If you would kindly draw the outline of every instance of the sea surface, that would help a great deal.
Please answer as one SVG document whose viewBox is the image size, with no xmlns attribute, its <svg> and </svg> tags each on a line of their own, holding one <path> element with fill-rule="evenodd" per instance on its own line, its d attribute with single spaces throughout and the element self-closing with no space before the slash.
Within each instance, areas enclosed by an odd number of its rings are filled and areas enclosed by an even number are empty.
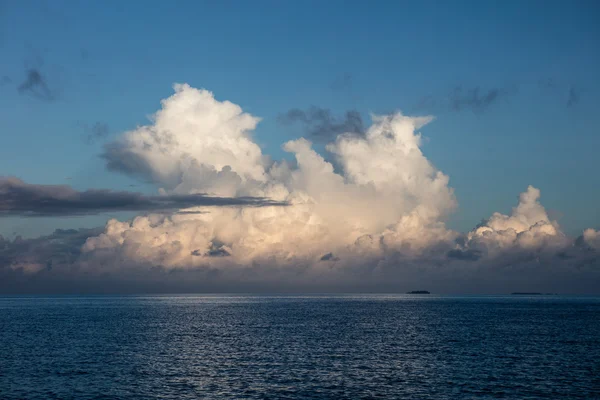
<svg viewBox="0 0 600 400">
<path fill-rule="evenodd" d="M 0 399 L 216 399 L 377 399 L 382 398 L 427 399 L 513 398 L 518 399 L 600 399 L 600 297 L 525 296 L 481 297 L 446 297 L 427 295 L 269 296 L 210 296 L 40 297 L 0 297 Z"/>
</svg>

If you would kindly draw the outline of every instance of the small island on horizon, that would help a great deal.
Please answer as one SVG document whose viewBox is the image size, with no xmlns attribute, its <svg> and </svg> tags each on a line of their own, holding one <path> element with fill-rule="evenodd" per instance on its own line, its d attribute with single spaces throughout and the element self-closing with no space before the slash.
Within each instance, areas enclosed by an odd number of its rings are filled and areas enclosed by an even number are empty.
<svg viewBox="0 0 600 400">
<path fill-rule="evenodd" d="M 557 293 L 550 293 L 532 292 L 514 292 L 510 294 L 513 295 L 554 295 Z"/>
<path fill-rule="evenodd" d="M 406 293 L 408 294 L 430 294 L 430 292 L 425 290 L 414 290 L 416 291 L 410 291 Z"/>
</svg>

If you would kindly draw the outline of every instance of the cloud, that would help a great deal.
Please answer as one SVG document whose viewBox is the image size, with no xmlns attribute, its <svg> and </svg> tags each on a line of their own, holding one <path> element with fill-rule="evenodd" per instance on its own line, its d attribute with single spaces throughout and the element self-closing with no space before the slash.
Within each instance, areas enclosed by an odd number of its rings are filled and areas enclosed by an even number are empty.
<svg viewBox="0 0 600 400">
<path fill-rule="evenodd" d="M 418 109 L 435 110 L 456 112 L 467 111 L 471 111 L 475 113 L 482 113 L 486 111 L 501 100 L 510 98 L 516 94 L 518 90 L 516 86 L 497 87 L 489 88 L 457 86 L 447 94 L 443 96 L 437 96 L 429 95 L 420 100 L 416 107 Z"/>
<path fill-rule="evenodd" d="M 4 268 L 4 272 L 8 272 L 20 271 L 25 274 L 34 274 L 44 270 L 51 271 L 54 266 L 59 265 L 71 265 L 77 260 L 81 253 L 81 246 L 84 244 L 88 237 L 100 234 L 102 228 L 95 228 L 93 229 L 66 229 L 68 230 L 59 229 L 55 230 L 52 234 L 32 239 L 24 239 L 19 236 L 12 240 L 5 239 L 0 234 L 0 274 Z"/>
<path fill-rule="evenodd" d="M 584 242 L 593 249 L 600 250 L 600 232 L 590 228 L 591 229 L 586 229 L 583 233 L 582 237 Z"/>
<path fill-rule="evenodd" d="M 28 69 L 25 80 L 18 86 L 18 92 L 22 94 L 28 94 L 42 100 L 50 102 L 55 100 L 55 94 L 49 87 L 44 76 L 42 74 L 40 70 L 36 68 Z"/>
<path fill-rule="evenodd" d="M 501 88 L 481 89 L 480 87 L 466 88 L 459 86 L 452 91 L 449 97 L 449 101 L 450 109 L 454 111 L 460 111 L 467 109 L 477 112 L 484 112 L 491 106 L 500 100 L 516 93 L 516 88 Z"/>
<path fill-rule="evenodd" d="M 313 106 L 306 110 L 296 109 L 290 109 L 287 113 L 279 115 L 278 120 L 281 124 L 285 125 L 300 124 L 310 138 L 321 141 L 329 141 L 336 138 L 340 134 L 364 135 L 365 129 L 360 113 L 355 110 L 347 111 L 343 117 L 339 118 L 335 117 L 330 110 Z"/>
<path fill-rule="evenodd" d="M 221 243 L 217 243 L 213 242 L 210 248 L 204 255 L 210 257 L 227 257 L 232 255 L 225 245 Z"/>
<path fill-rule="evenodd" d="M 530 185 L 519 197 L 519 204 L 515 207 L 510 215 L 505 215 L 496 212 L 485 222 L 468 234 L 466 248 L 485 254 L 489 257 L 502 256 L 509 252 L 519 253 L 523 250 L 535 253 L 543 249 L 555 250 L 567 247 L 572 243 L 562 232 L 557 222 L 550 220 L 544 207 L 539 203 L 540 191 Z"/>
<path fill-rule="evenodd" d="M 158 196 L 147 196 L 140 193 L 122 191 L 98 190 L 77 191 L 66 185 L 38 185 L 26 183 L 16 178 L 10 177 L 6 178 L 0 177 L 0 216 L 60 216 L 96 214 L 106 212 L 124 211 L 163 212 L 195 207 L 222 206 L 257 206 L 280 205 L 284 203 L 271 201 L 265 198 L 241 197 L 237 198 L 217 197 L 212 197 L 199 194 L 174 194 Z"/>
<path fill-rule="evenodd" d="M 554 78 L 548 77 L 546 78 L 541 79 L 538 81 L 538 85 L 543 89 L 554 89 L 558 87 L 558 84 Z"/>
<path fill-rule="evenodd" d="M 474 261 L 478 260 L 481 256 L 481 252 L 477 250 L 467 250 L 457 249 L 453 249 L 447 252 L 447 258 L 468 261 Z"/>
<path fill-rule="evenodd" d="M 446 240 L 443 223 L 437 221 L 455 207 L 455 200 L 446 176 L 434 168 L 420 151 L 421 136 L 415 131 L 430 121 L 429 117 L 410 118 L 398 113 L 386 116 L 373 116 L 373 124 L 361 135 L 339 135 L 327 148 L 344 172 L 339 173 L 313 149 L 309 141 L 300 139 L 284 143 L 284 150 L 293 154 L 296 160 L 295 166 L 282 162 L 268 163 L 259 148 L 251 141 L 251 133 L 259 119 L 243 112 L 239 107 L 229 102 L 216 100 L 211 92 L 176 84 L 174 95 L 162 102 L 162 109 L 153 116 L 150 124 L 125 133 L 105 147 L 104 156 L 110 169 L 136 176 L 163 187 L 166 193 L 207 193 L 232 196 L 249 195 L 286 202 L 291 206 L 256 210 L 215 210 L 208 214 L 193 215 L 185 214 L 140 217 L 131 222 L 110 221 L 103 235 L 87 240 L 85 254 L 110 258 L 118 254 L 135 254 L 139 262 L 151 264 L 157 263 L 166 268 L 193 268 L 208 264 L 252 265 L 262 260 L 288 265 L 290 261 L 312 265 L 321 255 L 351 246 L 357 241 L 365 244 L 370 233 L 385 232 L 382 243 L 387 247 L 403 242 L 417 252 L 427 246 L 427 240 L 439 234 Z M 222 258 L 209 257 L 214 243 L 222 243 L 231 256 Z"/>
<path fill-rule="evenodd" d="M 162 102 L 163 108 L 152 117 L 153 123 L 125 133 L 115 141 L 106 144 L 102 155 L 109 170 L 126 174 L 180 193 L 199 192 L 226 196 L 249 195 L 245 186 L 264 181 L 266 160 L 258 146 L 251 139 L 249 133 L 253 130 L 260 119 L 243 112 L 240 107 L 227 101 L 218 102 L 210 91 L 198 90 L 184 84 L 174 86 L 175 94 Z"/>
<path fill-rule="evenodd" d="M 77 124 L 84 129 L 85 133 L 84 139 L 87 144 L 94 144 L 97 140 L 101 140 L 107 137 L 110 132 L 108 124 L 101 122 L 96 122 L 91 125 L 84 123 Z"/>
<path fill-rule="evenodd" d="M 568 95 L 566 105 L 567 107 L 571 107 L 574 106 L 579 103 L 580 99 L 580 91 L 574 87 L 570 87 L 568 93 Z"/>
<path fill-rule="evenodd" d="M 519 85 L 508 85 L 488 88 L 484 88 L 479 86 L 467 87 L 459 85 L 444 95 L 429 95 L 424 97 L 416 104 L 415 109 L 420 110 L 437 111 L 441 112 L 446 111 L 454 112 L 471 111 L 478 114 L 484 113 L 503 100 L 506 101 L 518 94 L 519 90 Z M 552 78 L 545 78 L 537 81 L 537 87 L 547 95 L 550 94 L 561 99 L 564 103 L 566 107 L 572 107 L 577 105 L 581 100 L 581 90 L 577 87 L 571 84 L 562 83 Z"/>
<path fill-rule="evenodd" d="M 581 99 L 581 89 L 576 86 L 572 84 L 567 84 L 563 82 L 558 81 L 552 78 L 541 79 L 538 83 L 540 88 L 548 93 L 558 97 L 562 99 L 566 107 L 569 108 L 573 107 L 580 103 Z M 565 96 L 566 92 L 566 100 L 564 100 Z"/>
<path fill-rule="evenodd" d="M 398 113 L 372 116 L 372 123 L 359 135 L 340 134 L 331 138 L 325 149 L 340 167 L 336 169 L 303 138 L 286 142 L 282 148 L 293 156 L 296 162 L 270 161 L 251 138 L 259 119 L 230 102 L 218 100 L 210 91 L 175 84 L 175 94 L 163 100 L 161 109 L 145 125 L 124 133 L 105 146 L 103 156 L 109 169 L 134 176 L 160 187 L 162 196 L 150 197 L 123 192 L 78 192 L 66 187 L 41 187 L 13 182 L 5 193 L 21 193 L 4 207 L 31 210 L 58 203 L 56 215 L 66 209 L 66 201 L 74 202 L 82 212 L 115 197 L 132 208 L 147 211 L 169 204 L 170 212 L 151 212 L 128 221 L 109 220 L 104 228 L 70 242 L 81 246 L 46 268 L 41 253 L 28 247 L 8 251 L 0 269 L 3 291 L 78 290 L 112 292 L 247 291 L 406 291 L 423 288 L 438 293 L 491 293 L 521 291 L 560 292 L 597 292 L 600 279 L 600 255 L 597 230 L 587 230 L 576 240 L 565 235 L 540 202 L 542 192 L 531 185 L 522 193 L 510 214 L 494 213 L 467 234 L 447 228 L 445 222 L 457 205 L 448 177 L 429 161 L 422 151 L 421 127 L 433 121 L 429 116 L 411 117 Z M 184 201 L 215 201 L 199 194 L 209 194 L 235 202 L 245 195 L 262 205 L 267 198 L 287 207 L 215 207 L 207 213 Z M 4 241 L 6 249 L 16 249 L 16 243 Z M 50 250 L 53 237 L 44 239 Z M 39 196 L 51 198 L 40 205 Z M 88 193 L 93 200 L 80 200 Z"/>
<path fill-rule="evenodd" d="M 320 258 L 320 261 L 337 261 L 341 260 L 339 258 L 334 256 L 334 254 L 330 252 L 324 255 Z"/>
<path fill-rule="evenodd" d="M 338 92 L 347 92 L 352 90 L 353 82 L 353 76 L 347 72 L 339 76 L 331 83 L 330 87 L 333 91 Z"/>
</svg>

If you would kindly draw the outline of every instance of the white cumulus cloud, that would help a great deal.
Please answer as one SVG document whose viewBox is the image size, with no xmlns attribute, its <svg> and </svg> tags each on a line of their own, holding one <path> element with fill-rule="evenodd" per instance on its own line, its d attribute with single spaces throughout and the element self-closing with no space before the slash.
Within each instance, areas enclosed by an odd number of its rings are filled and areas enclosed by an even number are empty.
<svg viewBox="0 0 600 400">
<path fill-rule="evenodd" d="M 293 155 L 295 163 L 284 161 L 271 162 L 251 137 L 260 119 L 247 113 L 231 102 L 217 100 L 211 92 L 177 84 L 173 95 L 162 101 L 162 108 L 153 115 L 149 124 L 124 133 L 113 142 L 106 145 L 104 153 L 108 168 L 153 182 L 163 194 L 205 194 L 223 196 L 253 196 L 287 202 L 289 206 L 269 207 L 190 208 L 174 214 L 150 214 L 127 221 L 110 220 L 102 233 L 87 238 L 75 263 L 81 270 L 122 274 L 135 270 L 156 274 L 160 271 L 187 271 L 188 275 L 212 284 L 273 283 L 290 287 L 295 283 L 316 287 L 325 283 L 353 287 L 427 282 L 434 287 L 465 287 L 477 278 L 488 289 L 495 285 L 533 282 L 548 288 L 547 276 L 559 277 L 563 282 L 572 279 L 587 284 L 598 276 L 600 232 L 590 229 L 581 236 L 588 250 L 583 250 L 562 232 L 557 222 L 551 220 L 540 202 L 540 190 L 529 186 L 509 216 L 497 213 L 465 235 L 447 228 L 444 220 L 458 206 L 447 177 L 423 155 L 420 128 L 431 121 L 432 117 L 410 117 L 397 113 L 372 117 L 372 123 L 360 136 L 352 132 L 339 134 L 325 149 L 336 159 L 339 170 L 314 149 L 310 141 L 300 138 L 283 144 L 283 149 Z M 37 258 L 32 255 L 22 267 L 34 273 Z M 539 268 L 555 272 L 544 275 Z"/>
</svg>

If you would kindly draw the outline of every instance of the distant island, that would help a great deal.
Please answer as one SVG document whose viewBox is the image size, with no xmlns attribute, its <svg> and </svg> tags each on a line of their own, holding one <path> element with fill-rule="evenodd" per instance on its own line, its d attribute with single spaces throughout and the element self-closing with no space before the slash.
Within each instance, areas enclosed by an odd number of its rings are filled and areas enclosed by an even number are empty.
<svg viewBox="0 0 600 400">
<path fill-rule="evenodd" d="M 510 294 L 513 295 L 556 295 L 556 293 L 549 293 L 531 292 L 514 292 Z"/>
<path fill-rule="evenodd" d="M 514 292 L 510 294 L 513 295 L 542 295 L 542 293 L 538 292 Z"/>
<path fill-rule="evenodd" d="M 415 290 L 417 291 L 412 291 L 406 293 L 408 294 L 430 294 L 430 292 L 425 290 Z"/>
</svg>

